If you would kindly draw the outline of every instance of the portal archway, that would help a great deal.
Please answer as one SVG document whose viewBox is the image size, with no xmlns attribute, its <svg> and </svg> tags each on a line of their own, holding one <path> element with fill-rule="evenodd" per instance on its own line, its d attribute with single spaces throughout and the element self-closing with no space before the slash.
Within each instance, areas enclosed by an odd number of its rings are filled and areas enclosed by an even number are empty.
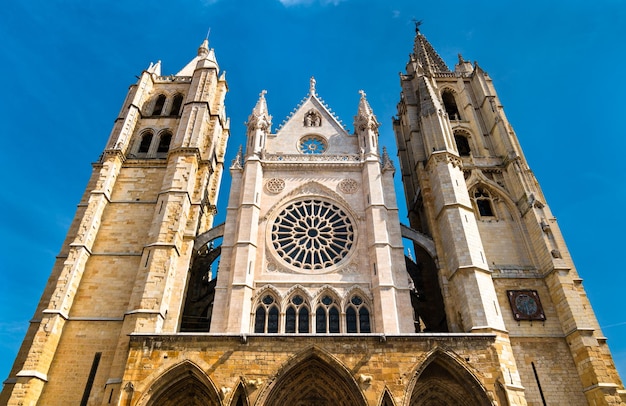
<svg viewBox="0 0 626 406">
<path fill-rule="evenodd" d="M 453 357 L 440 350 L 436 350 L 429 356 L 416 373 L 410 394 L 410 400 L 407 406 L 445 406 L 449 405 L 466 406 L 473 406 L 480 405 L 489 406 L 493 405 L 484 388 L 474 375 L 470 372 Z"/>
<path fill-rule="evenodd" d="M 278 374 L 276 379 L 266 393 L 261 395 L 257 404 L 268 406 L 280 406 L 284 405 L 297 406 L 322 406 L 326 405 L 343 406 L 358 406 L 367 404 L 365 399 L 357 384 L 346 368 L 331 357 L 319 351 L 313 350 L 291 360 Z"/>
<path fill-rule="evenodd" d="M 190 362 L 185 362 L 170 370 L 157 379 L 148 391 L 149 397 L 138 404 L 149 406 L 222 406 L 222 402 L 214 385 L 208 377 L 196 366 Z"/>
</svg>

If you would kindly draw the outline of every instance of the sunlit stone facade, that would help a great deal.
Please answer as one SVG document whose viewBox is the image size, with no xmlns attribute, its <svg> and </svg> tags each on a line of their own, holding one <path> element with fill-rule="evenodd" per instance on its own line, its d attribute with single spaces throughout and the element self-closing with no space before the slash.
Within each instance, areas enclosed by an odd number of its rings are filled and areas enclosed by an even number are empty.
<svg viewBox="0 0 626 406">
<path fill-rule="evenodd" d="M 379 143 L 379 123 L 363 92 L 355 96 L 353 130 L 348 130 L 318 95 L 313 77 L 301 102 L 281 127 L 274 129 L 264 90 L 246 122 L 246 143 L 229 166 L 231 178 L 225 224 L 213 224 L 230 125 L 225 110 L 226 80 L 205 40 L 194 59 L 176 75 L 161 76 L 159 64 L 151 65 L 130 89 L 101 159 L 97 164 L 9 378 L 5 380 L 0 402 L 12 405 L 348 405 L 546 405 L 623 404 L 625 392 L 557 225 L 503 111 L 488 74 L 461 58 L 451 71 L 419 31 L 405 72 L 400 75 L 401 97 L 393 124 L 398 144 L 399 172 Z M 393 176 L 402 176 L 411 224 L 400 225 Z M 413 257 L 404 256 L 403 239 L 412 245 Z"/>
</svg>

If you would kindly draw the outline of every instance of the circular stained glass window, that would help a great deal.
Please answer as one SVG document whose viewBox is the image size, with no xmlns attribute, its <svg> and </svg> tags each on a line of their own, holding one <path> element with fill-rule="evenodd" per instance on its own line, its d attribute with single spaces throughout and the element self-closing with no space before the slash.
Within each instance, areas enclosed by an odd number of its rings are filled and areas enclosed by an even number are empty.
<svg viewBox="0 0 626 406">
<path fill-rule="evenodd" d="M 284 261 L 291 265 L 302 269 L 313 270 L 319 270 L 327 268 L 338 263 L 348 255 L 354 243 L 354 230 L 351 222 L 346 213 L 334 204 L 321 200 L 314 199 L 300 201 L 290 204 L 280 212 L 273 224 L 271 237 L 273 248 Z"/>
<path fill-rule="evenodd" d="M 326 151 L 327 146 L 326 141 L 322 138 L 314 135 L 310 135 L 302 138 L 299 143 L 299 148 L 302 153 L 307 154 L 321 154 Z"/>
</svg>

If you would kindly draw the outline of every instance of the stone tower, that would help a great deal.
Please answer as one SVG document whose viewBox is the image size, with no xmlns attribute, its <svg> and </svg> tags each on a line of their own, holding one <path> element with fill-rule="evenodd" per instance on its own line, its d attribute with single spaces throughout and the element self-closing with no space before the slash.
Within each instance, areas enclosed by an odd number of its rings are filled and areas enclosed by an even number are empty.
<svg viewBox="0 0 626 406">
<path fill-rule="evenodd" d="M 434 330 L 465 333 L 490 331 L 498 335 L 501 342 L 510 347 L 521 380 L 513 385 L 523 387 L 527 403 L 535 404 L 620 404 L 620 394 L 625 401 L 623 387 L 598 324 L 559 229 L 536 179 L 528 166 L 515 133 L 507 120 L 490 78 L 478 65 L 469 63 L 460 55 L 454 70 L 450 70 L 418 28 L 416 33 L 414 49 L 401 80 L 402 91 L 394 126 L 411 227 L 433 239 L 436 249 L 436 258 L 415 245 L 420 302 L 419 312 L 442 317 L 425 323 Z"/>
<path fill-rule="evenodd" d="M 10 375 L 4 386 L 0 402 L 14 405 L 99 404 L 118 397 L 128 353 L 129 334 L 143 332 L 157 333 L 178 331 L 187 271 L 193 251 L 194 238 L 211 227 L 219 190 L 229 126 L 224 107 L 227 84 L 217 65 L 214 53 L 204 41 L 196 57 L 176 75 L 162 76 L 160 62 L 151 65 L 130 88 L 100 160 L 94 164 L 92 175 Z"/>
</svg>

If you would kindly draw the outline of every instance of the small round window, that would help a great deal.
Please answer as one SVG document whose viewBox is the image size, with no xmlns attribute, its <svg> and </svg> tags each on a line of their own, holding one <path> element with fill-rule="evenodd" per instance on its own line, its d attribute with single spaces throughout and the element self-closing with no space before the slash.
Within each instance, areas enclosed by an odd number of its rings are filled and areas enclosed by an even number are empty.
<svg viewBox="0 0 626 406">
<path fill-rule="evenodd" d="M 327 148 L 326 141 L 321 137 L 313 135 L 308 135 L 299 140 L 299 148 L 302 153 L 307 154 L 321 154 L 325 152 Z"/>
</svg>

